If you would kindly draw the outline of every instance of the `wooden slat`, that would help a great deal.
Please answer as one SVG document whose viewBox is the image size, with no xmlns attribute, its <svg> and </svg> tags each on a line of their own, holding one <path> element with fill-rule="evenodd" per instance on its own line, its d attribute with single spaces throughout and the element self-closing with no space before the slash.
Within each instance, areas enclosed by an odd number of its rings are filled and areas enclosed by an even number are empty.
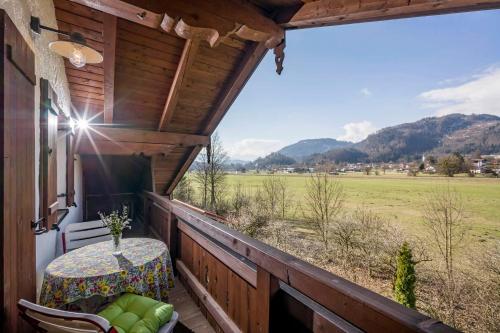
<svg viewBox="0 0 500 333">
<path fill-rule="evenodd" d="M 89 7 L 81 5 L 65 0 L 54 0 L 54 6 L 59 9 L 61 9 L 74 14 L 85 17 L 102 22 L 103 20 L 103 14 L 101 11 L 93 9 Z"/>
<path fill-rule="evenodd" d="M 70 84 L 70 89 L 76 91 L 83 91 L 101 95 L 103 95 L 103 89 L 96 87 L 84 85 L 76 84 Z"/>
<path fill-rule="evenodd" d="M 62 21 L 72 25 L 89 29 L 95 31 L 99 33 L 102 32 L 103 26 L 102 22 L 92 19 L 94 18 L 89 18 L 60 9 L 56 7 L 55 9 L 56 17 L 58 21 Z"/>
<path fill-rule="evenodd" d="M 261 333 L 265 333 L 269 332 L 270 311 L 271 289 L 271 277 L 270 273 L 266 271 L 262 268 L 258 266 L 257 269 L 257 288 L 256 286 L 257 294 L 257 307 L 256 318 L 252 319 L 256 321 L 256 326 L 257 332 Z"/>
<path fill-rule="evenodd" d="M 490 0 L 429 0 L 409 1 L 405 0 L 387 1 L 388 0 L 354 1 L 320 0 L 306 3 L 298 10 L 292 7 L 288 11 L 284 10 L 278 13 L 277 21 L 284 27 L 288 29 L 299 28 L 306 28 L 330 25 L 336 25 L 375 21 L 432 15 L 500 8 L 500 1 Z M 290 15 L 290 10 L 295 13 Z"/>
<path fill-rule="evenodd" d="M 103 52 L 104 82 L 104 123 L 113 123 L 114 94 L 115 68 L 116 33 L 117 35 L 117 17 L 108 14 L 104 14 L 103 29 L 104 48 Z"/>
<path fill-rule="evenodd" d="M 181 260 L 177 260 L 177 268 L 179 272 L 186 280 L 188 284 L 191 289 L 196 295 L 200 301 L 206 308 L 209 313 L 213 316 L 218 324 L 224 332 L 229 332 L 233 333 L 241 332 L 240 328 L 234 323 L 216 301 L 198 280 L 191 272 L 191 271 Z"/>
<path fill-rule="evenodd" d="M 236 273 L 255 288 L 257 285 L 257 273 L 254 269 L 244 262 L 217 245 L 207 238 L 198 233 L 184 222 L 180 221 L 178 223 L 178 228 L 196 242 L 207 251 L 209 252 Z"/>
<path fill-rule="evenodd" d="M 195 58 L 198 49 L 199 43 L 198 41 L 190 40 L 186 40 L 186 42 L 179 63 L 178 67 L 175 74 L 173 82 L 170 88 L 168 96 L 166 100 L 158 128 L 159 132 L 160 131 L 164 130 L 166 126 L 170 121 L 172 117 L 177 104 L 178 99 L 180 90 L 182 86 L 186 73 L 190 68 Z"/>
<path fill-rule="evenodd" d="M 100 74 L 97 74 L 93 73 L 83 70 L 77 69 L 73 67 L 69 68 L 66 68 L 66 74 L 69 76 L 77 77 L 90 80 L 103 82 L 104 78 L 104 76 Z"/>
</svg>

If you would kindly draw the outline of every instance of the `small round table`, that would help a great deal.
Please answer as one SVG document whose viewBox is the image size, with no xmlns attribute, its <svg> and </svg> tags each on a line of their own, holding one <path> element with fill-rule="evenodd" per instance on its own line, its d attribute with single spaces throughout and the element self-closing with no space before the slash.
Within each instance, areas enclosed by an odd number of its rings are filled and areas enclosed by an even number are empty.
<svg viewBox="0 0 500 333">
<path fill-rule="evenodd" d="M 77 249 L 59 257 L 49 264 L 45 271 L 40 298 L 40 304 L 46 306 L 54 308 L 61 308 L 68 304 L 97 295 L 106 297 L 120 294 L 124 292 L 133 293 L 160 300 L 167 301 L 168 291 L 175 284 L 170 256 L 166 245 L 162 242 L 154 239 L 144 238 L 125 238 L 121 242 L 122 255 L 113 256 L 112 241 L 106 241 L 90 245 Z"/>
</svg>

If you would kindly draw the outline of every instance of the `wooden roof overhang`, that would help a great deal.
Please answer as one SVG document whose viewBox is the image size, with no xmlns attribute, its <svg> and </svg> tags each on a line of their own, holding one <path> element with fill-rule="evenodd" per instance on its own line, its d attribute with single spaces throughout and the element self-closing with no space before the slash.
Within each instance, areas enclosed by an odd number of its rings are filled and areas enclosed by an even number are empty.
<svg viewBox="0 0 500 333">
<path fill-rule="evenodd" d="M 121 154 L 142 153 L 153 156 L 153 173 L 156 193 L 169 195 L 202 148 L 208 144 L 209 138 L 267 51 L 273 48 L 278 73 L 281 69 L 285 44 L 284 33 L 286 29 L 306 28 L 486 9 L 500 8 L 500 1 L 494 0 L 320 0 L 316 1 L 286 0 L 172 0 L 166 1 L 144 0 L 53 0 L 59 29 L 82 33 L 89 45 L 103 54 L 105 62 L 77 69 L 65 60 L 67 77 L 70 87 L 71 101 L 75 112 L 105 126 L 96 127 L 103 135 L 92 135 L 93 140 L 81 139 L 77 150 L 81 153 Z"/>
</svg>

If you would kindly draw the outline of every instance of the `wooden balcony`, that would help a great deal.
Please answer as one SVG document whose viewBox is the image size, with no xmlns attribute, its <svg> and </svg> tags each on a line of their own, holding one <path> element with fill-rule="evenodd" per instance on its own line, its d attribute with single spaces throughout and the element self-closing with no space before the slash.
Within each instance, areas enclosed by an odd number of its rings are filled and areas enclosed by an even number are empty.
<svg viewBox="0 0 500 333">
<path fill-rule="evenodd" d="M 151 192 L 145 192 L 142 196 L 144 207 L 144 220 L 154 234 L 169 246 L 179 279 L 217 331 L 231 332 L 457 332 L 456 330 L 434 319 L 400 305 L 393 301 L 261 242 L 231 229 L 212 218 L 204 211 L 175 200 L 171 200 Z"/>
</svg>

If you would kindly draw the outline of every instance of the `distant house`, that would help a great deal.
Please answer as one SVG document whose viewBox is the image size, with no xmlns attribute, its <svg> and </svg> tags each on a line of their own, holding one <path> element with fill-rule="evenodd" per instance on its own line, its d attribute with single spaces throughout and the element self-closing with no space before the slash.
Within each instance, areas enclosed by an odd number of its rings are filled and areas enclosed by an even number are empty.
<svg viewBox="0 0 500 333">
<path fill-rule="evenodd" d="M 436 173 L 436 168 L 433 166 L 429 165 L 425 168 L 425 172 L 428 173 L 432 173 L 430 174 Z"/>
<path fill-rule="evenodd" d="M 483 170 L 483 168 L 487 162 L 487 160 L 482 158 L 477 158 L 479 159 L 472 159 L 471 162 L 471 167 L 470 172 L 473 173 L 477 174 L 481 174 Z"/>
</svg>

